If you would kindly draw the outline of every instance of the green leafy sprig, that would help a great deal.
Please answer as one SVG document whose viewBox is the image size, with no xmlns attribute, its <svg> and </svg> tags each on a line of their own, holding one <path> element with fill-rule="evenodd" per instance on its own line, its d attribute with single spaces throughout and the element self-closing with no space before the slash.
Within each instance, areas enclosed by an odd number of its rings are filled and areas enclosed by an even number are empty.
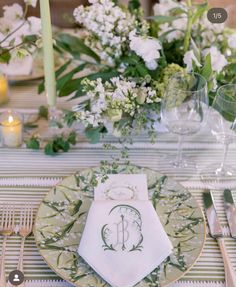
<svg viewBox="0 0 236 287">
<path fill-rule="evenodd" d="M 52 139 L 48 141 L 44 147 L 44 151 L 46 155 L 50 155 L 52 156 L 57 154 L 61 152 L 68 152 L 71 147 L 71 145 L 75 145 L 77 141 L 76 140 L 76 133 L 77 132 L 73 131 L 66 136 L 64 134 L 57 136 L 56 136 Z M 37 135 L 33 135 L 31 138 L 26 141 L 26 147 L 30 149 L 37 150 L 39 150 L 42 146 L 43 148 L 44 143 Z"/>
</svg>

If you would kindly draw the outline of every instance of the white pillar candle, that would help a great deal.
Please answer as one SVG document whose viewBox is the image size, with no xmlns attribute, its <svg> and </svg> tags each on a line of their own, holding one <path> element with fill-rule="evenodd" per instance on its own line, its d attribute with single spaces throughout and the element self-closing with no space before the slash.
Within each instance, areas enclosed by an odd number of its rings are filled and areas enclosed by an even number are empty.
<svg viewBox="0 0 236 287">
<path fill-rule="evenodd" d="M 19 116 L 16 114 L 9 112 L 5 114 L 4 114 L 2 118 L 1 126 L 2 138 L 2 142 L 4 146 L 13 147 L 19 147 L 22 143 L 22 122 Z"/>
<path fill-rule="evenodd" d="M 55 78 L 54 57 L 53 47 L 52 32 L 51 18 L 50 11 L 49 0 L 40 0 L 40 10 L 42 25 L 42 33 L 43 47 L 43 51 L 44 57 L 43 55 L 44 64 L 45 86 L 46 93 L 47 97 L 47 101 L 49 106 L 55 106 L 56 104 L 56 82 Z"/>
</svg>

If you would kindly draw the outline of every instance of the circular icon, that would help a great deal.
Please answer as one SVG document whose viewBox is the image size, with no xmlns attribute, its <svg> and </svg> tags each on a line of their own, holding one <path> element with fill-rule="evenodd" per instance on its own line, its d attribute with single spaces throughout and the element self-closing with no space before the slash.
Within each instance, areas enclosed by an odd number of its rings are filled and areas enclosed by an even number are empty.
<svg viewBox="0 0 236 287">
<path fill-rule="evenodd" d="M 24 275 L 21 271 L 17 270 L 13 270 L 15 271 L 10 272 L 9 277 L 9 279 L 8 277 L 10 283 L 14 286 L 17 286 L 23 283 L 24 281 Z"/>
<path fill-rule="evenodd" d="M 212 23 L 219 23 L 217 24 L 223 23 L 227 20 L 228 16 L 228 15 L 227 11 L 223 8 L 210 8 L 212 9 L 208 10 L 207 16 L 209 21 Z"/>
</svg>

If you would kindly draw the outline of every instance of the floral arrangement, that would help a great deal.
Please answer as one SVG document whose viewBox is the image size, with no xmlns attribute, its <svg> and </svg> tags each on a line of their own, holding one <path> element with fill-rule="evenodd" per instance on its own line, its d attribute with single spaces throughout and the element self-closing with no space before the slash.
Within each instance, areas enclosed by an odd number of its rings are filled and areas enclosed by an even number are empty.
<svg viewBox="0 0 236 287">
<path fill-rule="evenodd" d="M 149 85 L 145 80 L 140 83 L 136 81 L 120 77 L 114 77 L 103 83 L 101 78 L 92 81 L 88 79 L 84 79 L 82 83 L 84 90 L 87 94 L 88 98 L 82 105 L 75 107 L 76 116 L 77 120 L 83 122 L 86 128 L 86 133 L 88 137 L 92 142 L 96 142 L 99 135 L 98 131 L 102 132 L 105 126 L 108 129 L 110 122 L 113 126 L 113 133 L 118 136 L 127 135 L 134 129 L 139 132 L 143 128 L 147 127 L 149 120 L 143 115 L 144 106 L 149 110 L 154 109 L 156 103 L 157 103 L 161 100 L 158 96 L 156 90 Z M 131 117 L 137 124 L 131 126 L 130 119 Z"/>
<path fill-rule="evenodd" d="M 11 59 L 19 58 L 21 59 L 28 55 L 32 54 L 36 50 L 38 37 L 40 33 L 41 27 L 41 20 L 36 17 L 26 17 L 28 10 L 29 6 L 36 7 L 37 0 L 24 0 L 25 4 L 24 10 L 19 4 L 15 3 L 9 6 L 3 6 L 3 15 L 0 19 L 0 63 L 9 63 Z"/>
<path fill-rule="evenodd" d="M 211 98 L 213 98 L 217 87 L 225 83 L 236 82 L 235 72 L 236 68 L 236 31 L 228 28 L 223 24 L 211 24 L 207 18 L 208 4 L 193 4 L 191 0 L 179 2 L 172 0 L 162 0 L 154 6 L 154 15 L 145 19 L 138 0 L 129 1 L 128 7 L 118 5 L 114 0 L 90 0 L 90 6 L 80 6 L 74 10 L 74 17 L 77 23 L 82 26 L 83 30 L 82 36 L 61 34 L 57 38 L 57 47 L 69 55 L 77 64 L 73 70 L 63 75 L 61 71 L 65 70 L 69 62 L 57 73 L 57 85 L 59 96 L 67 96 L 72 94 L 74 98 L 80 97 L 79 104 L 65 116 L 69 125 L 78 120 L 84 124 L 87 137 L 93 142 L 99 141 L 101 134 L 107 132 L 112 124 L 114 134 L 126 136 L 134 131 L 139 132 L 143 129 L 148 130 L 152 140 L 155 133 L 155 123 L 159 114 L 161 99 L 172 75 L 180 71 L 194 71 L 201 74 L 207 79 Z"/>
</svg>

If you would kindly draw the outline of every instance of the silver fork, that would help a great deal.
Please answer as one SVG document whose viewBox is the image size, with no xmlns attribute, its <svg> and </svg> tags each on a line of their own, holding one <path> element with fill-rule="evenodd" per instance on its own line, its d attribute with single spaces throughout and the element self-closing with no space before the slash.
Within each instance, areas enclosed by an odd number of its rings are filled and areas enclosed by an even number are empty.
<svg viewBox="0 0 236 287">
<path fill-rule="evenodd" d="M 33 208 L 30 206 L 25 206 L 25 207 L 21 209 L 20 214 L 19 233 L 19 234 L 22 238 L 21 243 L 20 253 L 19 258 L 18 265 L 17 269 L 23 273 L 24 271 L 23 265 L 24 253 L 24 247 L 26 238 L 29 236 L 32 231 L 33 225 Z M 18 287 L 23 287 L 25 286 L 24 281 L 22 284 L 18 285 Z"/>
<path fill-rule="evenodd" d="M 15 210 L 13 205 L 5 204 L 1 206 L 2 212 L 2 216 L 0 222 L 0 234 L 4 237 L 3 241 L 2 250 L 1 262 L 0 277 L 0 287 L 6 287 L 6 283 L 5 264 L 5 258 L 6 246 L 7 238 L 11 235 L 13 234 L 15 226 Z"/>
</svg>

